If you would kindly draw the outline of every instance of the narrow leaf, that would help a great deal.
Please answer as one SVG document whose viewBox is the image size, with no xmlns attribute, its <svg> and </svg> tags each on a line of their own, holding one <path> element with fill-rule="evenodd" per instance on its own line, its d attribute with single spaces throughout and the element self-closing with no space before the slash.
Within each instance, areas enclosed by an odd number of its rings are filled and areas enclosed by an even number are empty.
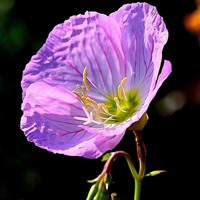
<svg viewBox="0 0 200 200">
<path fill-rule="evenodd" d="M 158 175 L 159 174 L 167 171 L 163 170 L 155 170 L 157 171 L 153 171 L 145 175 L 145 177 Z"/>
</svg>

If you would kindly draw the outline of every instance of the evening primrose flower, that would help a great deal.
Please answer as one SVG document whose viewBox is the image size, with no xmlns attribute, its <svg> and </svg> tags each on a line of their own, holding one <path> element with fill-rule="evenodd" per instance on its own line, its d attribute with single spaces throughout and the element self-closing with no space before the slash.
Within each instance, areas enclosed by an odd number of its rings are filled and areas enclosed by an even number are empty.
<svg viewBox="0 0 200 200">
<path fill-rule="evenodd" d="M 113 13 L 108 16 L 94 12 L 87 12 L 83 15 L 73 16 L 63 23 L 56 26 L 49 35 L 44 45 L 37 53 L 26 66 L 21 83 L 23 91 L 23 101 L 22 105 L 23 115 L 21 121 L 21 127 L 28 139 L 40 147 L 56 153 L 74 156 L 80 156 L 88 158 L 96 158 L 100 156 L 105 152 L 114 148 L 122 138 L 127 128 L 141 119 L 158 90 L 171 71 L 171 65 L 169 61 L 164 61 L 164 65 L 159 76 L 159 72 L 162 56 L 162 49 L 168 38 L 168 32 L 162 19 L 158 14 L 156 8 L 145 3 L 136 3 L 122 6 L 119 10 Z"/>
</svg>

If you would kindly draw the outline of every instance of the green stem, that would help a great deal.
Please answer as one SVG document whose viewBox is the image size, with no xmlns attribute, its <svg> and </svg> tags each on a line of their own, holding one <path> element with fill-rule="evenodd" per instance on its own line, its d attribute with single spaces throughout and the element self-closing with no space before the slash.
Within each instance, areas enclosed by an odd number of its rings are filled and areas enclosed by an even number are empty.
<svg viewBox="0 0 200 200">
<path fill-rule="evenodd" d="M 129 167 L 131 173 L 134 178 L 135 182 L 135 187 L 134 200 L 139 200 L 140 198 L 141 184 L 141 180 L 142 180 L 139 175 L 138 175 L 131 158 L 126 152 L 122 151 L 116 151 L 118 152 L 114 152 L 108 160 L 104 167 L 104 168 L 103 172 L 105 173 L 107 172 L 108 174 L 111 170 L 112 164 L 114 159 L 118 157 L 119 156 L 123 156 L 126 160 Z M 144 167 L 140 168 L 140 169 L 144 169 L 142 168 Z"/>
<path fill-rule="evenodd" d="M 114 152 L 110 157 L 106 163 L 104 167 L 104 170 L 102 171 L 110 172 L 111 170 L 112 164 L 114 159 L 118 157 L 119 156 L 123 156 L 126 160 L 132 175 L 135 178 L 133 179 L 138 179 L 138 175 L 134 165 L 132 161 L 130 155 L 123 151 L 116 151 L 118 152 Z"/>
<path fill-rule="evenodd" d="M 141 131 L 133 131 L 135 135 L 136 139 L 134 140 L 136 140 L 137 148 L 137 154 L 139 161 L 139 167 L 140 165 L 139 172 L 139 179 L 142 179 L 144 177 L 146 168 L 146 148 L 142 138 L 142 136 L 140 132 Z"/>
<path fill-rule="evenodd" d="M 123 151 L 119 151 L 112 153 L 110 157 L 107 161 L 104 167 L 103 171 L 99 177 L 100 178 L 104 176 L 106 174 L 110 174 L 111 172 L 112 164 L 115 158 L 116 158 L 119 156 L 123 156 L 126 160 L 132 175 L 135 181 L 135 187 L 134 200 L 140 200 L 141 186 L 142 180 L 145 174 L 146 164 L 146 148 L 141 135 L 140 131 L 133 131 L 135 135 L 137 147 L 137 154 L 139 161 L 139 173 L 137 173 L 131 158 L 127 153 Z"/>
<path fill-rule="evenodd" d="M 135 180 L 135 187 L 134 200 L 139 200 L 140 199 L 141 187 L 141 179 L 137 178 Z"/>
<path fill-rule="evenodd" d="M 142 180 L 145 174 L 146 166 L 146 148 L 144 143 L 142 139 L 142 135 L 141 135 L 140 131 L 133 131 L 135 135 L 136 139 L 137 149 L 137 153 L 139 161 L 139 172 L 138 177 L 139 178 L 135 179 L 135 193 L 134 200 L 138 200 L 140 199 L 141 185 Z"/>
</svg>

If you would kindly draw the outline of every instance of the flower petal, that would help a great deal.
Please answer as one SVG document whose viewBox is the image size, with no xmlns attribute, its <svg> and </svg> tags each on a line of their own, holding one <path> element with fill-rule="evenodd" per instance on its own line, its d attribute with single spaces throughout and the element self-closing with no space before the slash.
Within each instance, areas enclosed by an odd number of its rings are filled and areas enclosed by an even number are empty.
<svg viewBox="0 0 200 200">
<path fill-rule="evenodd" d="M 161 73 L 158 78 L 156 85 L 152 93 L 151 98 L 152 96 L 151 100 L 153 99 L 156 94 L 158 90 L 161 86 L 162 84 L 166 79 L 172 71 L 172 67 L 170 62 L 166 60 L 165 59 L 164 63 Z"/>
<path fill-rule="evenodd" d="M 24 112 L 21 122 L 21 127 L 27 137 L 29 141 L 33 141 L 39 146 L 53 150 L 57 150 L 68 149 L 76 145 L 81 142 L 92 138 L 96 135 L 90 134 L 78 127 L 79 122 L 72 117 L 76 116 L 78 112 L 80 116 L 85 117 L 85 114 L 82 109 L 82 104 L 77 99 L 75 95 L 71 92 L 59 86 L 53 87 L 43 82 L 36 82 L 31 85 L 27 90 L 26 96 L 22 105 L 22 109 Z"/>
<path fill-rule="evenodd" d="M 93 12 L 87 12 L 83 15 L 73 16 L 62 24 L 56 26 L 49 35 L 46 42 L 36 55 L 32 57 L 31 61 L 27 64 L 23 74 L 22 86 L 23 90 L 23 98 L 25 95 L 25 90 L 30 84 L 39 80 L 43 80 L 52 85 L 61 85 L 72 90 L 76 88 L 76 84 L 82 84 L 82 74 L 85 67 L 88 67 L 87 75 L 96 85 L 105 92 L 115 92 L 122 79 L 124 78 L 126 71 L 126 63 L 121 42 L 121 31 L 118 24 L 114 19 L 102 14 L 100 14 Z"/>
<path fill-rule="evenodd" d="M 27 65 L 23 73 L 23 78 L 21 83 L 23 91 L 23 101 L 22 108 L 24 114 L 21 120 L 21 127 L 29 141 L 33 141 L 36 145 L 46 149 L 55 153 L 61 153 L 66 155 L 81 156 L 88 158 L 97 158 L 105 152 L 115 147 L 122 138 L 126 129 L 134 122 L 138 121 L 147 109 L 151 101 L 159 88 L 171 71 L 171 64 L 167 60 L 158 79 L 157 78 L 162 57 L 162 49 L 168 38 L 168 33 L 162 20 L 154 7 L 144 3 L 137 3 L 135 4 L 127 4 L 114 13 L 112 13 L 109 17 L 95 12 L 87 12 L 83 15 L 73 16 L 62 24 L 57 25 L 49 35 L 46 42 L 43 46 Z M 88 68 L 87 73 L 88 80 L 93 86 L 87 95 L 98 103 L 104 103 L 104 97 L 101 93 L 116 93 L 118 86 L 124 77 L 128 78 L 122 87 L 132 90 L 139 90 L 139 95 L 142 101 L 137 112 L 128 120 L 120 124 L 105 124 L 85 123 L 81 126 L 82 121 L 77 119 L 86 118 L 86 115 L 82 108 L 83 105 L 80 100 L 72 91 L 77 89 L 77 84 L 84 86 L 83 81 L 83 71 L 86 66 Z M 90 117 L 92 122 L 92 116 L 86 114 Z"/>
<path fill-rule="evenodd" d="M 112 17 L 119 23 L 120 27 L 124 32 L 127 42 L 128 47 L 131 66 L 133 67 L 134 74 L 132 77 L 132 81 L 131 88 L 137 89 L 145 87 L 145 91 L 149 88 L 146 94 L 147 98 L 148 93 L 154 86 L 158 73 L 160 66 L 162 55 L 162 50 L 164 45 L 167 41 L 168 37 L 168 32 L 162 19 L 158 14 L 156 8 L 146 3 L 138 3 L 134 4 L 128 4 L 123 6 L 117 11 L 111 14 L 110 17 Z"/>
<path fill-rule="evenodd" d="M 33 141 L 36 145 L 42 148 L 46 149 L 55 153 L 59 153 L 67 155 L 78 156 L 82 156 L 88 158 L 94 158 L 98 157 L 104 153 L 105 151 L 113 149 L 123 137 L 124 131 L 120 134 L 115 134 L 111 135 L 101 134 L 89 132 L 79 126 L 80 121 L 74 119 L 73 117 L 77 115 L 80 117 L 85 117 L 85 114 L 82 109 L 82 105 L 80 102 L 72 92 L 60 86 L 51 86 L 44 82 L 37 82 L 30 85 L 26 92 L 26 96 L 22 105 L 22 109 L 24 114 L 21 120 L 21 127 L 27 137 L 29 141 Z"/>
<path fill-rule="evenodd" d="M 107 135 L 101 136 L 103 135 L 98 135 L 90 140 L 85 141 L 79 144 L 72 148 L 62 152 L 62 154 L 76 156 L 80 156 L 91 159 L 100 157 L 102 154 L 109 150 L 112 150 L 119 142 L 122 138 L 124 134 L 120 134 L 122 135 L 105 136 Z"/>
<path fill-rule="evenodd" d="M 158 90 L 162 84 L 169 75 L 171 73 L 172 69 L 171 63 L 169 61 L 165 60 L 164 62 L 164 66 L 163 67 L 160 75 L 159 76 L 156 84 L 152 91 L 148 94 L 148 96 L 144 102 L 141 109 L 139 113 L 140 113 L 139 115 L 141 118 L 141 113 L 144 113 L 147 109 L 150 103 L 155 96 Z"/>
</svg>

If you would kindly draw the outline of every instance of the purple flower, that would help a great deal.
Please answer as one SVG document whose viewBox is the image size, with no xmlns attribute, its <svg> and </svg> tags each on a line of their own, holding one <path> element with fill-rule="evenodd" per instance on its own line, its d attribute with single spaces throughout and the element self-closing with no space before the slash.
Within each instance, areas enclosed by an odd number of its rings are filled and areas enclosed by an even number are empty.
<svg viewBox="0 0 200 200">
<path fill-rule="evenodd" d="M 164 81 L 171 72 L 171 65 L 169 61 L 165 61 L 160 75 L 158 75 L 162 57 L 162 49 L 168 38 L 168 32 L 162 19 L 158 14 L 156 8 L 145 3 L 136 3 L 122 6 L 119 10 L 113 13 L 108 16 L 94 12 L 86 12 L 85 15 L 72 16 L 62 24 L 57 25 L 50 33 L 44 45 L 25 67 L 21 84 L 23 91 L 23 102 L 22 106 L 23 114 L 21 121 L 21 127 L 29 141 L 33 141 L 38 146 L 53 152 L 73 156 L 82 156 L 88 158 L 96 158 L 100 156 L 105 152 L 114 148 L 122 138 L 127 128 L 133 123 L 138 121 L 146 111 L 151 101 Z"/>
</svg>

